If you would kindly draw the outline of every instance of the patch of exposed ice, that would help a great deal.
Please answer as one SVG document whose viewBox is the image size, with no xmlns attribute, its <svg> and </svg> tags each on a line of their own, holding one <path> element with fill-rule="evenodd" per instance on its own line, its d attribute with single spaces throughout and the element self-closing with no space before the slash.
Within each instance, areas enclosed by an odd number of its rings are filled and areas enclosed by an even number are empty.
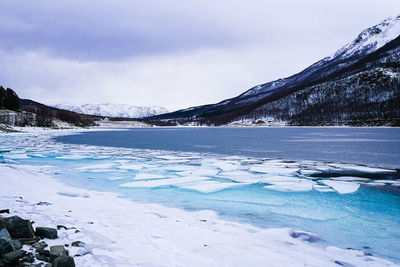
<svg viewBox="0 0 400 267">
<path fill-rule="evenodd" d="M 136 174 L 134 178 L 135 180 L 150 179 L 160 179 L 167 178 L 167 176 L 158 174 L 150 173 L 145 173 L 141 172 L 141 173 Z"/>
<path fill-rule="evenodd" d="M 113 163 L 105 163 L 107 164 L 102 164 L 90 165 L 76 168 L 76 170 L 85 171 L 100 170 L 108 170 L 114 167 L 116 165 Z"/>
<path fill-rule="evenodd" d="M 165 186 L 176 186 L 193 182 L 203 181 L 209 178 L 205 177 L 197 176 L 191 176 L 189 177 L 170 178 L 168 179 L 161 179 L 143 180 L 126 183 L 119 185 L 120 187 L 135 188 L 151 188 Z"/>
<path fill-rule="evenodd" d="M 236 170 L 238 169 L 238 165 L 237 165 L 223 161 L 217 161 L 212 164 L 221 170 L 224 171 L 231 171 Z"/>
<path fill-rule="evenodd" d="M 245 185 L 242 183 L 232 183 L 218 182 L 210 180 L 205 180 L 207 181 L 203 181 L 196 183 L 180 186 L 180 188 L 193 190 L 198 191 L 204 193 L 209 193 L 214 192 L 233 187 L 238 186 Z"/>
<path fill-rule="evenodd" d="M 379 168 L 376 168 L 365 166 L 350 164 L 331 163 L 330 163 L 327 165 L 338 169 L 349 170 L 359 171 L 359 172 L 378 173 L 385 172 L 394 173 L 397 171 L 395 170 Z"/>
<path fill-rule="evenodd" d="M 346 176 L 342 176 L 340 177 L 334 177 L 330 178 L 331 180 L 346 181 L 364 181 L 366 182 L 371 180 L 367 178 L 358 177 Z"/>
<path fill-rule="evenodd" d="M 59 195 L 70 197 L 75 197 L 73 198 L 77 197 L 84 198 L 89 198 L 89 195 L 85 193 L 81 193 L 72 191 L 60 191 L 56 193 Z"/>
<path fill-rule="evenodd" d="M 312 186 L 314 187 L 313 188 L 318 191 L 321 192 L 336 192 L 335 190 L 328 186 L 325 186 L 316 184 Z"/>
<path fill-rule="evenodd" d="M 321 180 L 319 181 L 331 187 L 338 192 L 342 194 L 352 193 L 357 191 L 360 186 L 360 184 L 359 183 L 351 182 L 340 181 L 328 180 Z"/>
<path fill-rule="evenodd" d="M 272 185 L 263 186 L 265 187 L 263 188 L 281 191 L 299 192 L 304 191 L 311 191 L 316 183 L 310 180 L 302 179 L 293 179 L 293 181 L 277 182 L 272 182 L 271 180 Z"/>
</svg>

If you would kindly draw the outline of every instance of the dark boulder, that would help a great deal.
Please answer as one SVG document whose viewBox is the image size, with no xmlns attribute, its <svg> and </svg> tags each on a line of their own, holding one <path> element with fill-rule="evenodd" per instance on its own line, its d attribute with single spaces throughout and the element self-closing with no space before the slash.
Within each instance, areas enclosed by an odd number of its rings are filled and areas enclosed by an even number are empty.
<svg viewBox="0 0 400 267">
<path fill-rule="evenodd" d="M 12 240 L 8 240 L 6 239 L 0 238 L 0 255 L 1 255 L 14 251 L 14 249 L 13 245 Z"/>
<path fill-rule="evenodd" d="M 34 243 L 33 242 L 32 247 L 34 247 L 36 249 L 43 249 L 47 247 L 48 245 L 46 242 L 42 241 Z"/>
<path fill-rule="evenodd" d="M 49 250 L 40 248 L 40 249 L 35 250 L 41 255 L 48 257 L 50 257 L 50 252 Z"/>
<path fill-rule="evenodd" d="M 7 221 L 1 218 L 0 219 L 0 230 L 6 228 L 8 224 Z"/>
<path fill-rule="evenodd" d="M 69 256 L 60 256 L 56 258 L 53 263 L 53 267 L 75 267 L 75 263 L 73 258 Z"/>
<path fill-rule="evenodd" d="M 23 257 L 26 253 L 26 251 L 20 250 L 16 250 L 2 255 L 2 258 L 4 262 L 8 264 L 12 264 L 17 263 L 19 259 Z"/>
<path fill-rule="evenodd" d="M 18 238 L 18 242 L 19 241 L 23 244 L 31 245 L 41 240 L 40 239 L 40 238 L 36 236 L 35 237 L 29 238 Z"/>
<path fill-rule="evenodd" d="M 302 239 L 300 240 L 312 243 L 322 240 L 319 237 L 311 233 L 304 232 L 298 231 L 291 231 L 290 234 L 290 236 L 297 239 Z"/>
<path fill-rule="evenodd" d="M 61 229 L 68 230 L 68 228 L 66 226 L 62 225 L 57 225 L 57 229 L 60 230 Z"/>
<path fill-rule="evenodd" d="M 71 243 L 72 247 L 84 247 L 85 245 L 85 243 L 81 241 L 75 241 Z"/>
<path fill-rule="evenodd" d="M 68 256 L 68 252 L 63 245 L 55 245 L 50 247 L 50 261 L 53 262 L 57 257 L 62 256 Z"/>
<path fill-rule="evenodd" d="M 8 224 L 7 228 L 12 238 L 33 238 L 34 236 L 34 231 L 32 227 L 31 223 L 29 220 L 25 220 L 17 216 L 13 216 L 6 219 Z"/>
<path fill-rule="evenodd" d="M 10 240 L 12 239 L 7 229 L 5 228 L 1 229 L 0 230 L 0 238 L 7 239 L 5 240 Z"/>
<path fill-rule="evenodd" d="M 22 245 L 20 241 L 18 240 L 13 240 L 13 244 L 14 248 L 18 250 L 22 248 Z"/>
<path fill-rule="evenodd" d="M 37 254 L 35 255 L 36 259 L 41 260 L 39 261 L 49 262 L 49 258 L 45 256 L 40 254 Z"/>
<path fill-rule="evenodd" d="M 36 227 L 36 235 L 41 237 L 43 238 L 56 239 L 58 237 L 57 232 L 57 230 L 53 228 L 45 227 Z"/>
<path fill-rule="evenodd" d="M 33 254 L 33 253 L 30 252 L 28 253 L 19 260 L 20 262 L 27 263 L 33 263 L 35 262 L 35 258 Z"/>
</svg>

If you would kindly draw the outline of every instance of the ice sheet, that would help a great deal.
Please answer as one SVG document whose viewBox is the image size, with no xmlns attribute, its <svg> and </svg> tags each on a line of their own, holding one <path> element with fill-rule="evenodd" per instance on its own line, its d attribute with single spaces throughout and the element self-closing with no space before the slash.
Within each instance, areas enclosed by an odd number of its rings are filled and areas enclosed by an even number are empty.
<svg viewBox="0 0 400 267">
<path fill-rule="evenodd" d="M 360 184 L 359 183 L 351 182 L 338 181 L 328 180 L 321 180 L 321 182 L 331 187 L 338 192 L 342 194 L 346 194 L 356 192 L 360 186 Z"/>
<path fill-rule="evenodd" d="M 281 229 L 260 229 L 247 224 L 243 224 L 221 220 L 212 211 L 188 212 L 152 204 L 138 204 L 109 193 L 81 190 L 68 187 L 43 174 L 36 175 L 34 170 L 27 171 L 0 165 L 3 183 L 7 190 L 0 190 L 0 195 L 3 205 L 11 209 L 11 215 L 17 215 L 35 221 L 35 225 L 53 226 L 60 224 L 67 226 L 69 230 L 59 229 L 59 238 L 54 240 L 45 240 L 49 245 L 70 244 L 78 239 L 88 245 L 81 247 L 68 246 L 71 255 L 80 254 L 84 256 L 75 257 L 76 266 L 134 266 L 138 265 L 151 266 L 324 266 L 336 266 L 335 262 L 355 266 L 396 266 L 388 260 L 366 255 L 356 250 L 345 250 L 330 246 L 325 248 L 323 243 L 317 246 L 305 240 L 291 236 L 294 230 L 285 228 Z M 48 206 L 39 206 L 34 204 L 42 201 L 52 203 Z M 77 233 L 71 227 L 76 227 L 81 232 Z M 14 201 L 23 195 L 23 201 Z M 68 194 L 59 194 L 55 192 L 65 192 Z M 74 195 L 87 197 L 70 197 Z"/>
</svg>

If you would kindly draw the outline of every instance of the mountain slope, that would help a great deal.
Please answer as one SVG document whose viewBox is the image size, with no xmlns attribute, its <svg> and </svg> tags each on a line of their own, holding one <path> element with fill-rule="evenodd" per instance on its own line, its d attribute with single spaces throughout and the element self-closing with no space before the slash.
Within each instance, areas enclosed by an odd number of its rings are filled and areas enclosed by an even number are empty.
<svg viewBox="0 0 400 267">
<path fill-rule="evenodd" d="M 199 106 L 149 118 L 149 122 L 157 124 L 180 124 L 188 122 L 219 125 L 240 120 L 255 120 L 266 119 L 272 122 L 279 121 L 289 125 L 334 125 L 338 124 L 359 125 L 400 125 L 400 116 L 396 106 L 399 102 L 400 48 L 399 40 L 400 30 L 400 15 L 365 30 L 353 41 L 332 55 L 321 60 L 299 73 L 287 78 L 256 86 L 236 97 L 211 105 Z"/>
<path fill-rule="evenodd" d="M 92 115 L 109 117 L 128 118 L 139 118 L 151 116 L 166 113 L 169 111 L 166 108 L 157 106 L 147 107 L 140 107 L 121 104 L 112 104 L 108 103 L 98 104 L 91 104 L 85 103 L 83 104 L 58 104 L 54 105 L 54 107 L 71 111 L 82 114 L 88 114 Z"/>
</svg>

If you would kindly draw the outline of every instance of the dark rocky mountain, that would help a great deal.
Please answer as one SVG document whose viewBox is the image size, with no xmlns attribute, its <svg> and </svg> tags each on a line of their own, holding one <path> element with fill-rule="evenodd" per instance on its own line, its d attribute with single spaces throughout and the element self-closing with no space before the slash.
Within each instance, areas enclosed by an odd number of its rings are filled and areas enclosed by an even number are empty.
<svg viewBox="0 0 400 267">
<path fill-rule="evenodd" d="M 146 122 L 162 125 L 173 125 L 189 123 L 215 125 L 222 125 L 234 122 L 255 122 L 264 124 L 309 125 L 382 125 L 400 126 L 400 16 L 385 20 L 381 23 L 365 30 L 353 41 L 332 55 L 321 60 L 299 73 L 287 78 L 256 86 L 236 97 L 214 104 L 194 107 L 174 112 L 147 118 Z"/>
</svg>

